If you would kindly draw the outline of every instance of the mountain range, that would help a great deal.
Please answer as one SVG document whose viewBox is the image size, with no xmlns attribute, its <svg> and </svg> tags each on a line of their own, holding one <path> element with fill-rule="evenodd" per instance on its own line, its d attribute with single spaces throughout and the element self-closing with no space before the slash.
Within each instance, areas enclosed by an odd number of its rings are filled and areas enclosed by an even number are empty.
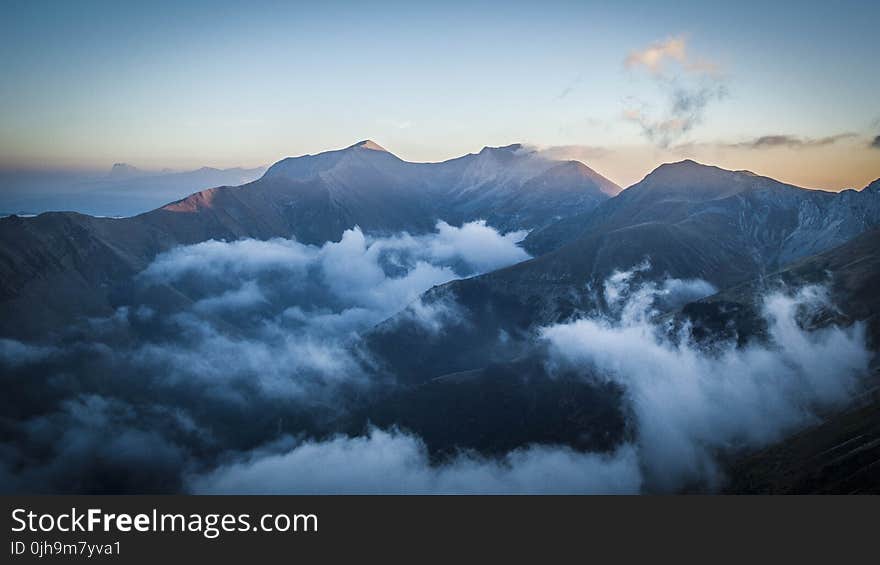
<svg viewBox="0 0 880 565">
<path fill-rule="evenodd" d="M 387 324 L 397 330 L 374 332 L 375 346 L 383 351 L 386 343 L 408 352 L 403 358 L 389 353 L 390 362 L 400 371 L 411 372 L 424 378 L 498 360 L 497 334 L 526 335 L 543 325 L 567 321 L 603 305 L 603 296 L 585 290 L 596 289 L 615 271 L 630 269 L 649 259 L 652 266 L 648 278 L 702 279 L 721 289 L 755 279 L 761 279 L 796 261 L 839 246 L 880 223 L 880 182 L 876 181 L 863 190 L 838 193 L 802 189 L 744 171 L 729 171 L 688 161 L 662 165 L 634 185 L 590 211 L 535 230 L 523 242 L 536 258 L 507 268 L 432 289 L 425 298 L 429 303 L 456 302 L 468 311 L 468 318 L 482 321 L 478 325 L 463 323 L 456 331 L 433 337 L 406 323 L 407 311 Z M 437 352 L 457 351 L 453 358 Z"/>
<path fill-rule="evenodd" d="M 880 341 L 877 288 L 880 283 L 880 178 L 862 189 L 837 193 L 801 188 L 747 171 L 731 171 L 686 160 L 662 165 L 625 190 L 578 161 L 555 161 L 522 144 L 494 147 L 439 163 L 407 163 L 369 139 L 339 150 L 282 159 L 251 182 L 202 190 L 148 212 L 125 218 L 104 218 L 69 212 L 47 212 L 34 217 L 9 216 L 0 220 L 0 350 L 25 341 L 47 347 L 82 320 L 109 319 L 141 303 L 164 314 L 210 308 L 193 290 L 201 285 L 171 280 L 147 286 L 137 282 L 156 260 L 184 247 L 211 241 L 277 243 L 300 260 L 291 238 L 319 258 L 330 246 L 384 237 L 386 248 L 428 241 L 417 239 L 439 228 L 481 221 L 502 233 L 519 233 L 529 259 L 475 276 L 438 278 L 438 284 L 352 341 L 348 352 L 381 386 L 368 392 L 344 390 L 345 410 L 325 410 L 326 399 L 274 423 L 268 417 L 285 413 L 282 399 L 275 399 L 257 428 L 246 432 L 218 419 L 211 433 L 226 433 L 249 448 L 271 429 L 307 421 L 297 433 L 356 435 L 371 426 L 409 430 L 422 439 L 433 463 L 440 464 L 465 452 L 497 458 L 532 445 L 563 445 L 576 451 L 609 455 L 638 439 L 626 388 L 599 373 L 586 380 L 578 371 L 555 367 L 543 331 L 599 315 L 610 321 L 618 297 L 608 292 L 608 281 L 623 280 L 659 288 L 672 281 L 681 287 L 651 309 L 651 323 L 672 333 L 685 327 L 700 348 L 731 342 L 746 350 L 768 338 L 768 320 L 760 305 L 769 292 L 817 284 L 827 288 L 834 305 L 800 324 L 809 329 L 863 326 L 871 355 L 869 383 L 876 382 Z M 751 450 L 726 452 L 723 464 L 733 475 L 729 488 L 739 492 L 877 491 L 880 487 L 871 471 L 880 442 L 875 421 L 877 395 L 866 393 L 844 412 L 827 412 L 816 427 L 801 431 L 794 456 L 779 441 L 758 454 Z M 268 323 L 246 309 L 274 299 L 244 285 L 223 299 L 241 300 L 244 324 L 260 327 Z M 156 179 L 123 164 L 115 165 L 107 181 L 151 184 Z M 827 450 L 851 440 L 859 452 L 826 458 Z M 217 322 L 234 339 L 246 333 L 233 319 Z M 448 314 L 441 329 L 425 322 L 425 312 Z M 388 270 L 406 270 L 399 255 L 382 256 Z M 792 470 L 822 459 L 822 476 Z M 304 311 L 290 308 L 281 317 L 303 319 Z M 320 310 L 322 324 L 339 323 L 335 316 Z M 214 438 L 194 451 L 215 453 Z M 313 292 L 304 278 L 301 287 L 283 292 Z M 820 453 L 804 437 L 819 437 Z M 364 314 L 355 307 L 338 316 Z M 338 267 L 360 273 L 360 264 Z M 773 472 L 780 468 L 790 469 L 784 478 Z"/>
<path fill-rule="evenodd" d="M 206 189 L 147 213 L 128 218 L 99 218 L 68 212 L 45 213 L 33 218 L 11 216 L 0 220 L 0 303 L 5 314 L 0 322 L 0 335 L 36 336 L 72 315 L 104 316 L 114 308 L 114 297 L 129 278 L 144 269 L 157 254 L 179 245 L 217 239 L 292 237 L 310 245 L 339 240 L 343 231 L 357 225 L 369 233 L 427 233 L 440 219 L 456 224 L 482 218 L 503 231 L 548 226 L 559 218 L 586 212 L 618 192 L 619 187 L 580 163 L 551 161 L 519 145 L 493 148 L 441 163 L 431 164 L 405 162 L 369 140 L 341 150 L 285 159 L 270 167 L 260 179 L 240 186 Z"/>
</svg>

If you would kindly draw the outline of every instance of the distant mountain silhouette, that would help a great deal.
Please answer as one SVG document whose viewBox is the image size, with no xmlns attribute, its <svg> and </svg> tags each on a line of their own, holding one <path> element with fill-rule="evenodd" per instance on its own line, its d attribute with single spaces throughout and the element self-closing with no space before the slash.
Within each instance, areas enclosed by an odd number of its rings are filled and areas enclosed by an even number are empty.
<svg viewBox="0 0 880 565">
<path fill-rule="evenodd" d="M 51 174 L 35 172 L 27 174 L 5 173 L 0 180 L 3 189 L 0 193 L 0 211 L 11 213 L 18 211 L 29 214 L 47 211 L 73 211 L 92 215 L 118 217 L 136 215 L 153 209 L 202 189 L 222 185 L 239 185 L 260 178 L 266 167 L 221 169 L 205 167 L 190 171 L 144 171 L 126 164 L 116 163 L 108 174 L 97 176 L 93 174 L 56 172 Z"/>
</svg>

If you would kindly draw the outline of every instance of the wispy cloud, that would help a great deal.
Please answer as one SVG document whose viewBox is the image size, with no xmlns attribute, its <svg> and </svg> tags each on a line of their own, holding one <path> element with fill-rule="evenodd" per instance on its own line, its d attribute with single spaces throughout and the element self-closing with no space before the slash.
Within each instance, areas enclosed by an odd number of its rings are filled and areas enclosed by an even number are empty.
<svg viewBox="0 0 880 565">
<path fill-rule="evenodd" d="M 723 99 L 728 93 L 718 64 L 701 57 L 695 57 L 688 53 L 686 37 L 677 36 L 653 44 L 642 50 L 631 52 L 624 61 L 626 69 L 645 70 L 662 91 L 666 101 L 664 110 L 653 113 L 646 104 L 633 98 L 623 113 L 623 119 L 639 124 L 646 139 L 661 147 L 667 147 L 690 131 L 703 120 L 707 106 L 714 101 Z"/>
<path fill-rule="evenodd" d="M 652 73 L 659 73 L 663 71 L 668 61 L 673 60 L 683 64 L 687 59 L 686 48 L 686 39 L 682 36 L 676 36 L 660 42 L 656 42 L 644 49 L 630 52 L 624 63 L 627 68 L 644 67 Z"/>
<path fill-rule="evenodd" d="M 643 49 L 630 52 L 624 62 L 625 67 L 631 69 L 641 67 L 656 75 L 664 73 L 669 63 L 674 62 L 678 64 L 683 71 L 701 74 L 715 74 L 720 73 L 720 67 L 717 63 L 701 57 L 696 57 L 688 53 L 686 36 L 679 35 L 654 43 Z"/>
<path fill-rule="evenodd" d="M 573 92 L 584 79 L 584 73 L 579 73 L 559 94 L 556 99 L 564 99 Z"/>
<path fill-rule="evenodd" d="M 819 147 L 831 145 L 843 140 L 858 137 L 858 134 L 850 132 L 837 134 L 818 138 L 800 137 L 786 134 L 768 135 L 758 137 L 751 140 L 735 143 L 725 144 L 729 147 L 755 149 L 775 148 L 782 147 L 796 149 Z"/>
<path fill-rule="evenodd" d="M 608 148 L 602 147 L 582 145 L 559 145 L 540 148 L 539 149 L 541 155 L 547 158 L 555 160 L 576 160 L 587 163 L 593 160 L 608 156 L 611 152 Z"/>
<path fill-rule="evenodd" d="M 727 88 L 723 83 L 711 80 L 701 84 L 681 84 L 675 79 L 662 79 L 661 84 L 666 93 L 667 101 L 665 110 L 659 113 L 651 112 L 644 103 L 641 107 L 631 106 L 624 109 L 623 119 L 636 123 L 641 127 L 643 135 L 651 142 L 661 147 L 666 148 L 689 132 L 703 121 L 706 109 L 711 102 L 721 100 L 727 96 Z"/>
</svg>

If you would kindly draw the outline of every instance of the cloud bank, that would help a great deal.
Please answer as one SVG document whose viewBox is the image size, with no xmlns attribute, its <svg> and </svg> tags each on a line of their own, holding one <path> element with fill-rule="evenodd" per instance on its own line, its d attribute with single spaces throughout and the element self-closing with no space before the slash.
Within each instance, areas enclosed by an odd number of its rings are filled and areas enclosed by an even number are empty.
<svg viewBox="0 0 880 565">
<path fill-rule="evenodd" d="M 604 287 L 611 313 L 544 328 L 541 335 L 550 345 L 555 363 L 587 370 L 593 378 L 608 379 L 623 386 L 636 423 L 638 439 L 634 446 L 647 490 L 669 492 L 697 485 L 714 490 L 724 483 L 717 455 L 755 448 L 780 439 L 786 434 L 816 420 L 816 411 L 843 406 L 858 388 L 860 378 L 867 372 L 870 355 L 865 346 L 865 330 L 859 323 L 849 328 L 831 327 L 808 332 L 798 323 L 805 314 L 830 306 L 823 288 L 810 286 L 793 293 L 772 293 L 763 298 L 761 311 L 768 328 L 768 341 L 739 348 L 733 343 L 718 342 L 708 349 L 695 343 L 687 326 L 675 332 L 657 316 L 656 300 L 683 283 L 634 285 L 631 271 L 611 276 Z"/>
<path fill-rule="evenodd" d="M 536 446 L 514 451 L 498 460 L 463 454 L 440 465 L 432 465 L 429 461 L 427 449 L 420 439 L 408 433 L 372 429 L 368 435 L 356 437 L 338 437 L 325 442 L 305 442 L 286 452 L 254 457 L 221 467 L 211 473 L 193 478 L 190 485 L 192 492 L 206 494 L 219 493 L 278 494 L 282 493 L 399 494 L 560 494 L 567 493 L 596 494 L 601 493 L 630 494 L 639 492 L 641 479 L 632 448 L 625 446 L 611 455 L 579 453 L 566 448 Z"/>
<path fill-rule="evenodd" d="M 0 403 L 5 418 L 0 446 L 0 472 L 4 490 L 38 492 L 173 492 L 182 489 L 181 474 L 211 468 L 229 452 L 245 452 L 284 437 L 309 437 L 334 432 L 332 426 L 360 396 L 394 376 L 378 373 L 369 352 L 363 349 L 359 334 L 409 305 L 415 321 L 432 331 L 442 331 L 445 322 L 458 315 L 455 304 L 422 305 L 418 297 L 432 286 L 529 258 L 517 244 L 526 233 L 501 234 L 482 221 L 453 226 L 441 221 L 433 234 L 372 237 L 353 227 L 338 241 L 314 247 L 287 239 L 215 241 L 179 247 L 157 257 L 131 284 L 133 301 L 106 318 L 82 320 L 49 344 L 0 340 L 0 384 L 7 393 Z"/>
<path fill-rule="evenodd" d="M 660 310 L 716 292 L 706 281 L 670 279 L 640 283 L 638 274 L 651 269 L 647 262 L 630 271 L 614 273 L 604 284 L 605 313 L 542 329 L 541 338 L 550 348 L 549 366 L 553 372 L 574 369 L 586 379 L 609 380 L 623 387 L 636 432 L 635 439 L 606 454 L 579 453 L 563 446 L 527 446 L 492 460 L 466 452 L 439 464 L 430 462 L 424 442 L 406 431 L 371 429 L 365 436 L 339 436 L 323 441 L 307 441 L 238 455 L 213 471 L 189 477 L 189 489 L 199 493 L 564 493 L 599 493 L 677 492 L 683 489 L 716 490 L 724 484 L 720 456 L 762 446 L 816 420 L 817 411 L 844 405 L 856 390 L 869 362 L 862 325 L 806 331 L 799 321 L 829 304 L 822 287 L 809 286 L 792 293 L 771 293 L 761 299 L 762 315 L 768 326 L 768 340 L 742 347 L 722 341 L 703 347 L 694 341 L 687 326 L 676 330 L 660 316 Z"/>
<path fill-rule="evenodd" d="M 339 242 L 307 247 L 290 240 L 211 242 L 179 248 L 159 257 L 138 279 L 144 289 L 166 289 L 189 306 L 171 308 L 160 299 L 122 307 L 110 318 L 88 320 L 52 345 L 0 341 L 0 379 L 4 390 L 0 474 L 4 490 L 36 492 L 365 493 L 621 493 L 715 490 L 724 485 L 723 458 L 771 443 L 816 420 L 818 412 L 844 406 L 858 390 L 870 358 L 862 325 L 805 329 L 830 304 L 822 286 L 764 295 L 760 302 L 767 338 L 740 347 L 732 341 L 697 342 L 687 324 L 679 325 L 661 313 L 717 291 L 703 280 L 665 279 L 645 282 L 649 262 L 611 275 L 596 294 L 603 308 L 573 321 L 545 327 L 523 351 L 539 355 L 549 379 L 572 375 L 584 382 L 612 385 L 623 393 L 608 400 L 629 417 L 632 430 L 601 453 L 580 452 L 566 445 L 525 444 L 493 458 L 465 450 L 436 461 L 424 439 L 395 425 L 353 430 L 343 416 L 373 388 L 389 383 L 359 339 L 360 332 L 409 304 L 422 305 L 407 311 L 432 332 L 440 332 L 461 315 L 455 304 L 425 305 L 410 299 L 437 282 L 515 261 L 524 256 L 515 243 L 523 233 L 502 235 L 480 222 L 457 227 L 440 223 L 433 235 L 374 238 L 352 228 Z"/>
</svg>

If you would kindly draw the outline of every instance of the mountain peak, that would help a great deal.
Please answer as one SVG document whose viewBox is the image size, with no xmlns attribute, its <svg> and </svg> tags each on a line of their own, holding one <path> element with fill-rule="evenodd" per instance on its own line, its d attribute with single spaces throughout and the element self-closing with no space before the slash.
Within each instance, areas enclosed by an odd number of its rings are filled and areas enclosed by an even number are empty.
<svg viewBox="0 0 880 565">
<path fill-rule="evenodd" d="M 759 176 L 747 171 L 732 171 L 715 166 L 702 164 L 689 159 L 677 162 L 662 164 L 646 176 L 643 180 L 632 187 L 636 193 L 667 197 L 673 197 L 693 201 L 699 201 L 727 197 L 752 188 L 765 187 L 782 187 L 786 185 L 770 178 Z"/>
<path fill-rule="evenodd" d="M 366 139 L 352 145 L 347 149 L 352 149 L 359 148 L 376 151 L 385 152 L 387 153 L 388 151 L 380 145 L 374 141 L 369 139 Z"/>
<path fill-rule="evenodd" d="M 720 169 L 717 167 L 700 163 L 692 159 L 684 159 L 677 162 L 665 163 L 659 166 L 657 169 L 679 170 L 698 169 Z"/>
<path fill-rule="evenodd" d="M 681 161 L 661 164 L 648 174 L 646 179 L 651 178 L 655 180 L 695 180 L 707 177 L 714 177 L 720 175 L 724 176 L 736 174 L 736 172 L 724 169 L 711 165 L 706 165 L 690 159 L 686 159 Z"/>
<path fill-rule="evenodd" d="M 111 169 L 108 176 L 114 178 L 120 178 L 138 175 L 142 173 L 141 170 L 127 163 L 114 163 Z"/>
<path fill-rule="evenodd" d="M 487 146 L 483 147 L 480 152 L 481 154 L 488 153 L 514 153 L 518 152 L 524 148 L 523 144 L 519 143 L 515 143 L 505 146 L 501 146 L 495 147 Z"/>
</svg>

